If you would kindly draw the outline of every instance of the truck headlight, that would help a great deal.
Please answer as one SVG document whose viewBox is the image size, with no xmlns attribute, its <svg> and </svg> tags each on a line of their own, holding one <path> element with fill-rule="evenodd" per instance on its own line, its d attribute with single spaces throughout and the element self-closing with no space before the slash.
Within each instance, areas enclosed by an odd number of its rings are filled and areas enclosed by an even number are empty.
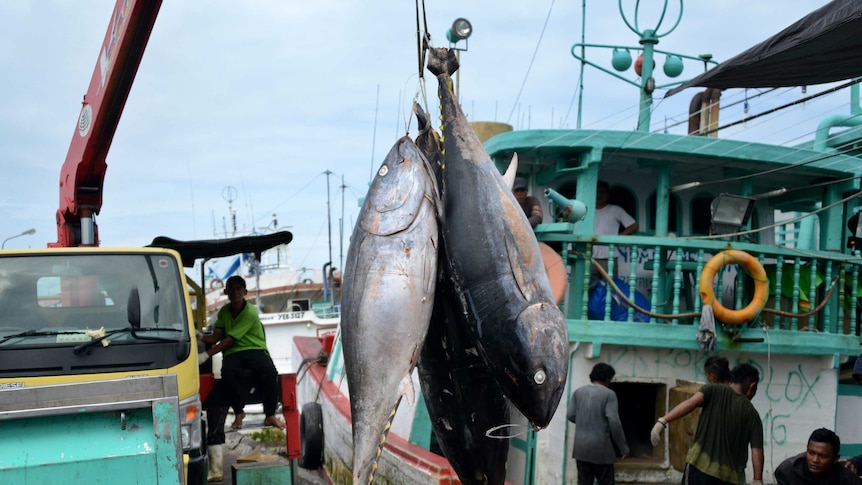
<svg viewBox="0 0 862 485">
<path fill-rule="evenodd" d="M 199 395 L 185 400 L 180 403 L 180 433 L 184 452 L 194 449 L 199 449 L 201 446 L 202 438 L 201 415 L 201 405 Z"/>
</svg>

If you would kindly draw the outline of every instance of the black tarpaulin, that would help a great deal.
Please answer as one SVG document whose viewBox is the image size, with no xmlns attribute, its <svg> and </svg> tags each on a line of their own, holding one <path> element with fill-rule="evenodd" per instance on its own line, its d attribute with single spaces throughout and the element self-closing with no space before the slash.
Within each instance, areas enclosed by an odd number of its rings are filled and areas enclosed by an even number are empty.
<svg viewBox="0 0 862 485">
<path fill-rule="evenodd" d="M 862 76 L 862 0 L 833 0 L 765 41 L 722 63 L 716 67 L 669 91 L 665 96 L 670 96 L 686 88 L 697 86 L 723 89 L 732 88 L 763 88 L 813 85 L 844 80 Z"/>
<path fill-rule="evenodd" d="M 156 237 L 149 246 L 166 248 L 176 250 L 182 258 L 183 266 L 192 267 L 196 259 L 206 259 L 229 256 L 242 253 L 253 253 L 259 261 L 261 253 L 266 250 L 281 244 L 289 244 L 292 240 L 292 233 L 288 231 L 280 231 L 275 233 L 222 239 L 202 240 L 182 241 L 162 236 Z"/>
</svg>

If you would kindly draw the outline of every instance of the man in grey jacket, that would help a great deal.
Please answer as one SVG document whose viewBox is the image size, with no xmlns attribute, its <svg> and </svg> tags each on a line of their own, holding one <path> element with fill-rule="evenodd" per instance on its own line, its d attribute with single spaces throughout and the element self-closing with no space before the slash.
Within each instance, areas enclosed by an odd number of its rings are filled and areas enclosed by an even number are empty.
<svg viewBox="0 0 862 485">
<path fill-rule="evenodd" d="M 618 403 L 616 395 L 609 387 L 615 373 L 613 367 L 604 363 L 597 363 L 590 373 L 591 384 L 578 388 L 572 395 L 567 412 L 568 419 L 576 424 L 573 457 L 576 461 L 578 476 L 577 485 L 592 485 L 595 479 L 599 485 L 611 485 L 615 484 L 613 465 L 618 458 L 625 458 L 629 450 L 618 412 Z"/>
</svg>

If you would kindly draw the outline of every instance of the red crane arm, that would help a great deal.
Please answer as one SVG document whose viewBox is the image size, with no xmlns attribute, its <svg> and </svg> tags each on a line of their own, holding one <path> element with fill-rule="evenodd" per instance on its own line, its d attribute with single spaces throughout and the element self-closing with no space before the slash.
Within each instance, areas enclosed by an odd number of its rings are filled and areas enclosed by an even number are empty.
<svg viewBox="0 0 862 485">
<path fill-rule="evenodd" d="M 107 168 L 106 157 L 160 7 L 162 0 L 117 0 L 89 87 L 83 101 L 79 119 L 66 158 L 61 170 L 59 208 L 56 215 L 58 236 L 57 242 L 48 244 L 52 247 L 97 246 L 99 242 L 97 226 L 94 217 L 101 209 L 104 177 Z"/>
</svg>

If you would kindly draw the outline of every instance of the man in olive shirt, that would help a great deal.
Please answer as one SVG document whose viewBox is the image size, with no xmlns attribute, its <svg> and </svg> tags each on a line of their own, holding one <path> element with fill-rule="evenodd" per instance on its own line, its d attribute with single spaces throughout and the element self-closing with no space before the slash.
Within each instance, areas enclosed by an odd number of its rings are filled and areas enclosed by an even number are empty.
<svg viewBox="0 0 862 485">
<path fill-rule="evenodd" d="M 268 352 L 263 327 L 256 308 L 245 300 L 247 292 L 245 279 L 236 275 L 228 279 L 224 290 L 230 301 L 219 310 L 213 334 L 202 338 L 204 342 L 214 346 L 199 356 L 199 364 L 220 351 L 224 356 L 221 373 L 223 381 L 230 393 L 229 399 L 235 414 L 235 420 L 231 427 L 237 429 L 242 427 L 244 402 L 242 382 L 244 378 L 243 374 L 248 371 L 254 376 L 262 392 L 263 404 L 265 416 L 264 425 L 284 429 L 284 424 L 275 415 L 277 404 L 277 371 Z"/>
<path fill-rule="evenodd" d="M 740 364 L 732 370 L 729 384 L 706 384 L 690 398 L 680 403 L 658 421 L 651 432 L 651 442 L 655 446 L 660 443 L 661 437 L 669 422 L 684 417 L 698 407 L 702 407 L 702 412 L 695 435 L 695 439 L 686 456 L 686 467 L 683 480 L 683 485 L 708 485 L 741 484 L 745 482 L 745 469 L 748 459 L 747 449 L 750 444 L 752 457 L 754 485 L 762 485 L 764 459 L 762 422 L 758 413 L 750 401 L 756 393 L 759 379 L 759 371 L 749 364 Z"/>
</svg>

